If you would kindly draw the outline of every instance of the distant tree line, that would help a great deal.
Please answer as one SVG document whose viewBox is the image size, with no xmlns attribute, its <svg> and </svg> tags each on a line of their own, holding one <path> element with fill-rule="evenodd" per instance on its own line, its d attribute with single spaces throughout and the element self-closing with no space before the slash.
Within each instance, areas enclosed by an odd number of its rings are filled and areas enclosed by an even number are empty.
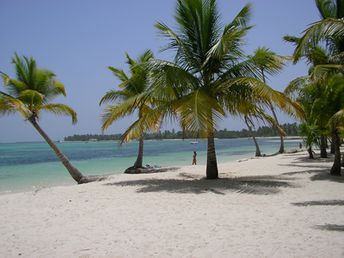
<svg viewBox="0 0 344 258">
<path fill-rule="evenodd" d="M 169 130 L 160 131 L 156 133 L 149 133 L 145 134 L 144 138 L 148 140 L 155 139 L 173 139 L 194 138 L 198 138 L 197 135 L 188 132 L 176 131 L 173 128 L 171 131 Z M 78 135 L 68 136 L 63 139 L 66 141 L 90 141 L 94 140 L 98 141 L 119 140 L 121 139 L 121 134 L 102 135 L 96 134 L 85 134 L 83 135 Z M 238 138 L 251 137 L 250 131 L 243 129 L 240 131 L 232 131 L 225 129 L 215 131 L 215 138 L 225 139 L 226 138 Z M 281 126 L 287 135 L 292 136 L 300 136 L 300 129 L 298 124 L 294 123 L 289 123 L 281 125 Z M 259 137 L 265 137 L 278 136 L 278 134 L 273 128 L 266 126 L 262 126 L 255 131 L 255 135 Z"/>
</svg>

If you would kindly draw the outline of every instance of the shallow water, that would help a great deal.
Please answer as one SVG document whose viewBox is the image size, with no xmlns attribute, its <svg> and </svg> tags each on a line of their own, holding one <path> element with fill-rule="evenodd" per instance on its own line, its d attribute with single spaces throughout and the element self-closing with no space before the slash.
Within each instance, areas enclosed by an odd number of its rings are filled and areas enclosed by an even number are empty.
<svg viewBox="0 0 344 258">
<path fill-rule="evenodd" d="M 57 185 L 66 185 L 75 184 L 63 166 L 57 159 L 50 147 L 44 142 L 35 142 L 31 143 L 0 143 L 0 193 L 23 191 Z M 135 161 L 137 153 L 138 144 L 136 141 L 120 146 L 118 142 L 110 141 L 103 142 L 68 142 L 58 143 L 59 147 L 63 152 L 81 172 L 87 175 L 96 174 L 112 174 L 121 173 L 128 167 L 132 166 Z M 193 151 L 197 151 L 197 163 L 205 165 L 206 161 L 206 140 L 198 140 L 198 144 L 191 144 L 192 140 L 152 140 L 150 141 L 145 141 L 144 150 L 144 164 L 163 166 L 174 166 L 191 165 L 192 159 Z M 218 139 L 215 141 L 217 153 L 218 163 L 231 161 L 254 156 L 255 150 L 252 140 L 245 138 L 239 139 Z M 275 139 L 264 138 L 258 140 L 263 153 L 270 154 L 276 152 L 279 147 L 279 141 Z M 286 140 L 285 145 L 286 149 L 297 149 L 300 140 Z"/>
</svg>

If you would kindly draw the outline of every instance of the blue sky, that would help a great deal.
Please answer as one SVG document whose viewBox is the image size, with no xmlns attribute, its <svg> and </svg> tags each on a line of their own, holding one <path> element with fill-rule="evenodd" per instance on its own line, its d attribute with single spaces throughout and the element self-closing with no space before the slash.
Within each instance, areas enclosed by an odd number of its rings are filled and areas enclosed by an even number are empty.
<svg viewBox="0 0 344 258">
<path fill-rule="evenodd" d="M 73 107 L 78 113 L 78 124 L 73 125 L 67 117 L 56 117 L 46 114 L 42 116 L 41 125 L 52 138 L 57 140 L 71 134 L 100 133 L 102 107 L 98 106 L 100 98 L 107 91 L 116 87 L 118 82 L 106 67 L 111 65 L 120 68 L 126 68 L 124 55 L 127 51 L 133 58 L 147 49 L 152 49 L 156 57 L 162 59 L 170 59 L 174 55 L 170 52 L 158 52 L 167 41 L 159 37 L 154 26 L 155 22 L 162 21 L 172 27 L 176 26 L 173 19 L 176 0 L 128 0 L 124 1 L 102 0 L 97 1 L 85 0 L 32 0 L 28 1 L 10 0 L 1 0 L 0 7 L 1 40 L 0 49 L 0 70 L 10 75 L 14 75 L 11 59 L 14 53 L 34 57 L 40 67 L 52 70 L 65 85 L 67 90 L 67 98 L 58 98 L 55 102 L 64 103 Z M 291 55 L 293 48 L 281 38 L 286 34 L 298 36 L 311 23 L 319 19 L 314 0 L 253 0 L 249 1 L 225 0 L 218 0 L 219 10 L 224 24 L 230 22 L 236 13 L 247 3 L 253 3 L 251 24 L 255 25 L 246 38 L 245 49 L 249 55 L 259 46 L 265 46 L 282 55 Z M 42 140 L 33 128 L 18 115 L 5 117 L 0 117 L 0 142 L 27 141 Z M 271 78 L 268 83 L 275 89 L 281 90 L 294 78 L 307 73 L 307 66 L 303 63 L 296 65 L 289 65 L 278 75 Z M 240 119 L 229 117 L 219 122 L 219 128 L 240 129 L 244 127 Z M 106 133 L 121 133 L 134 119 L 129 117 L 116 122 Z M 294 120 L 281 113 L 280 118 L 281 122 L 293 122 Z M 167 128 L 176 127 L 170 124 Z"/>
</svg>

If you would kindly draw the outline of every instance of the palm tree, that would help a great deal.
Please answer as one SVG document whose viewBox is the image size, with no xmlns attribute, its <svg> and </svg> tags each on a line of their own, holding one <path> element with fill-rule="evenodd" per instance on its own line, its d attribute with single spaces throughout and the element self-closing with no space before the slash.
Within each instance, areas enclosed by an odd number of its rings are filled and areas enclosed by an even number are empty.
<svg viewBox="0 0 344 258">
<path fill-rule="evenodd" d="M 0 91 L 0 115 L 18 113 L 27 121 L 31 123 L 34 127 L 49 145 L 75 181 L 80 184 L 100 180 L 106 178 L 103 176 L 84 176 L 78 169 L 74 167 L 63 153 L 59 149 L 40 126 L 38 122 L 42 111 L 50 112 L 56 115 L 66 115 L 72 117 L 72 123 L 77 123 L 77 115 L 75 111 L 67 105 L 50 103 L 51 100 L 60 95 L 66 96 L 64 85 L 55 79 L 55 74 L 48 70 L 38 68 L 34 59 L 25 57 L 20 58 L 16 53 L 12 60 L 16 71 L 16 78 L 12 78 L 5 73 L 1 72 L 4 84 L 7 92 Z"/>
<path fill-rule="evenodd" d="M 255 103 L 255 99 L 248 95 L 247 95 L 242 99 L 240 100 L 240 104 L 237 108 L 237 112 L 242 116 L 245 123 L 250 133 L 255 145 L 256 151 L 255 156 L 258 157 L 262 156 L 261 153 L 258 143 L 256 139 L 254 131 L 252 129 L 254 126 L 254 120 L 259 121 L 259 120 L 263 122 L 268 122 L 271 126 L 276 128 L 277 132 L 284 136 L 286 134 L 285 133 L 282 128 L 278 125 L 277 125 L 275 119 L 265 113 L 264 108 L 267 104 L 267 103 L 261 102 Z M 269 102 L 268 102 L 269 105 L 271 103 Z"/>
<path fill-rule="evenodd" d="M 262 79 L 265 84 L 266 82 L 266 74 L 273 75 L 277 74 L 279 72 L 283 69 L 285 58 L 276 54 L 276 53 L 265 47 L 260 47 L 255 50 L 254 55 L 250 57 L 251 60 L 258 70 Z M 270 102 L 268 105 L 273 115 L 273 117 L 276 122 L 276 126 L 274 126 L 275 130 L 279 134 L 280 138 L 280 144 L 279 153 L 285 153 L 284 142 L 283 133 L 278 129 L 279 125 L 278 119 L 275 110 L 274 105 Z"/>
<path fill-rule="evenodd" d="M 255 155 L 256 157 L 260 157 L 262 156 L 260 148 L 255 136 L 254 131 L 253 133 L 252 127 L 254 127 L 254 125 L 252 119 L 252 118 L 247 115 L 244 115 L 244 121 L 250 133 L 255 145 L 256 151 L 255 150 Z"/>
<path fill-rule="evenodd" d="M 209 180 L 218 178 L 218 172 L 215 148 L 214 133 L 218 120 L 229 114 L 238 114 L 238 108 L 243 102 L 244 96 L 248 94 L 257 102 L 262 100 L 276 103 L 281 107 L 291 112 L 293 104 L 282 94 L 272 89 L 255 77 L 256 70 L 252 63 L 244 59 L 244 55 L 241 47 L 243 39 L 249 29 L 248 23 L 250 11 L 250 5 L 246 5 L 229 24 L 222 28 L 215 0 L 178 0 L 175 18 L 178 28 L 176 32 L 161 22 L 157 22 L 156 27 L 162 36 L 168 39 L 169 43 L 165 49 L 171 49 L 176 51 L 175 62 L 157 60 L 151 61 L 149 67 L 152 73 L 152 86 L 147 94 L 168 102 L 171 109 L 178 118 L 183 128 L 189 131 L 198 132 L 202 136 L 207 138 L 207 155 L 206 176 Z"/>
<path fill-rule="evenodd" d="M 134 129 L 138 130 L 139 145 L 137 158 L 133 167 L 128 168 L 126 172 L 131 173 L 140 171 L 143 167 L 144 132 L 139 123 L 140 119 L 152 109 L 148 98 L 145 98 L 143 102 L 139 100 L 148 88 L 149 82 L 148 70 L 143 66 L 154 57 L 151 51 L 147 50 L 136 60 L 134 60 L 126 53 L 127 63 L 129 66 L 131 74 L 129 77 L 123 70 L 110 67 L 109 68 L 113 73 L 121 82 L 119 86 L 120 90 L 110 90 L 103 96 L 100 102 L 100 105 L 105 103 L 116 102 L 116 104 L 108 106 L 105 110 L 103 121 L 102 129 L 105 130 L 115 121 L 120 118 L 131 114 L 137 110 L 138 112 L 138 119 L 129 128 L 127 132 L 122 135 L 122 143 L 129 140 L 128 135 L 129 131 Z"/>
<path fill-rule="evenodd" d="M 310 159 L 314 159 L 313 147 L 314 143 L 315 145 L 319 145 L 319 135 L 318 126 L 314 124 L 307 122 L 308 123 L 303 123 L 300 125 L 301 133 L 304 137 L 304 141 L 306 145 L 309 156 Z"/>
</svg>

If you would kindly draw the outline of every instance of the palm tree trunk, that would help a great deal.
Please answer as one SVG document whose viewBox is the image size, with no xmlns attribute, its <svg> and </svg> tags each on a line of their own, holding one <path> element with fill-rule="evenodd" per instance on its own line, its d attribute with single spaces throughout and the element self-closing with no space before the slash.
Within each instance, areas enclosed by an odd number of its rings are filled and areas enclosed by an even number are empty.
<svg viewBox="0 0 344 258">
<path fill-rule="evenodd" d="M 208 134 L 207 139 L 208 137 L 207 156 L 206 174 L 206 178 L 209 179 L 217 179 L 218 177 L 218 171 L 216 155 L 215 147 L 214 136 L 213 128 L 209 128 L 211 129 L 208 129 Z"/>
<path fill-rule="evenodd" d="M 335 138 L 334 140 L 333 136 L 331 136 L 331 140 L 330 151 L 331 154 L 335 154 Z"/>
<path fill-rule="evenodd" d="M 79 184 L 102 180 L 106 178 L 106 176 L 85 176 L 76 168 L 72 165 L 65 155 L 61 152 L 57 146 L 42 129 L 37 122 L 35 118 L 29 118 L 30 123 L 34 126 L 34 127 L 45 140 L 49 145 L 55 153 L 58 158 L 62 163 L 68 171 L 74 180 Z"/>
<path fill-rule="evenodd" d="M 250 125 L 249 124 L 247 116 L 244 116 L 244 120 L 252 137 L 253 140 L 256 148 L 256 152 L 255 155 L 256 157 L 260 157 L 261 156 L 261 152 L 257 141 Z"/>
<path fill-rule="evenodd" d="M 327 143 L 327 137 L 325 135 L 321 135 L 320 138 L 320 157 L 323 158 L 327 158 L 327 149 L 326 151 Z"/>
<path fill-rule="evenodd" d="M 334 142 L 335 148 L 335 153 L 334 162 L 330 172 L 331 175 L 340 176 L 341 174 L 341 162 L 340 145 L 340 139 L 339 134 L 337 129 L 334 129 L 332 133 L 332 138 Z"/>
<path fill-rule="evenodd" d="M 279 153 L 283 153 L 285 152 L 284 143 L 284 138 L 281 132 L 275 127 L 275 129 L 279 135 L 280 139 L 280 146 Z M 279 124 L 277 116 L 274 109 L 273 105 L 270 102 L 270 108 L 272 112 L 274 119 L 276 122 L 277 126 L 279 126 Z"/>
<path fill-rule="evenodd" d="M 143 152 L 144 140 L 142 135 L 139 139 L 139 143 L 138 154 L 136 161 L 134 164 L 134 165 L 135 170 L 137 168 L 142 168 L 143 164 Z"/>
<path fill-rule="evenodd" d="M 282 134 L 276 127 L 275 125 L 275 130 L 276 130 L 280 137 L 280 148 L 278 152 L 280 153 L 284 153 L 285 152 L 284 145 L 284 139 Z M 270 104 L 270 108 L 272 112 L 273 116 L 274 119 L 277 125 L 278 127 L 279 125 L 278 119 L 273 106 L 271 102 Z M 266 82 L 264 70 L 265 69 L 261 68 L 261 71 L 263 79 L 264 84 L 266 84 Z"/>
<path fill-rule="evenodd" d="M 312 159 L 314 159 L 313 151 L 311 146 L 309 146 L 307 150 L 309 154 L 309 158 Z"/>
</svg>

